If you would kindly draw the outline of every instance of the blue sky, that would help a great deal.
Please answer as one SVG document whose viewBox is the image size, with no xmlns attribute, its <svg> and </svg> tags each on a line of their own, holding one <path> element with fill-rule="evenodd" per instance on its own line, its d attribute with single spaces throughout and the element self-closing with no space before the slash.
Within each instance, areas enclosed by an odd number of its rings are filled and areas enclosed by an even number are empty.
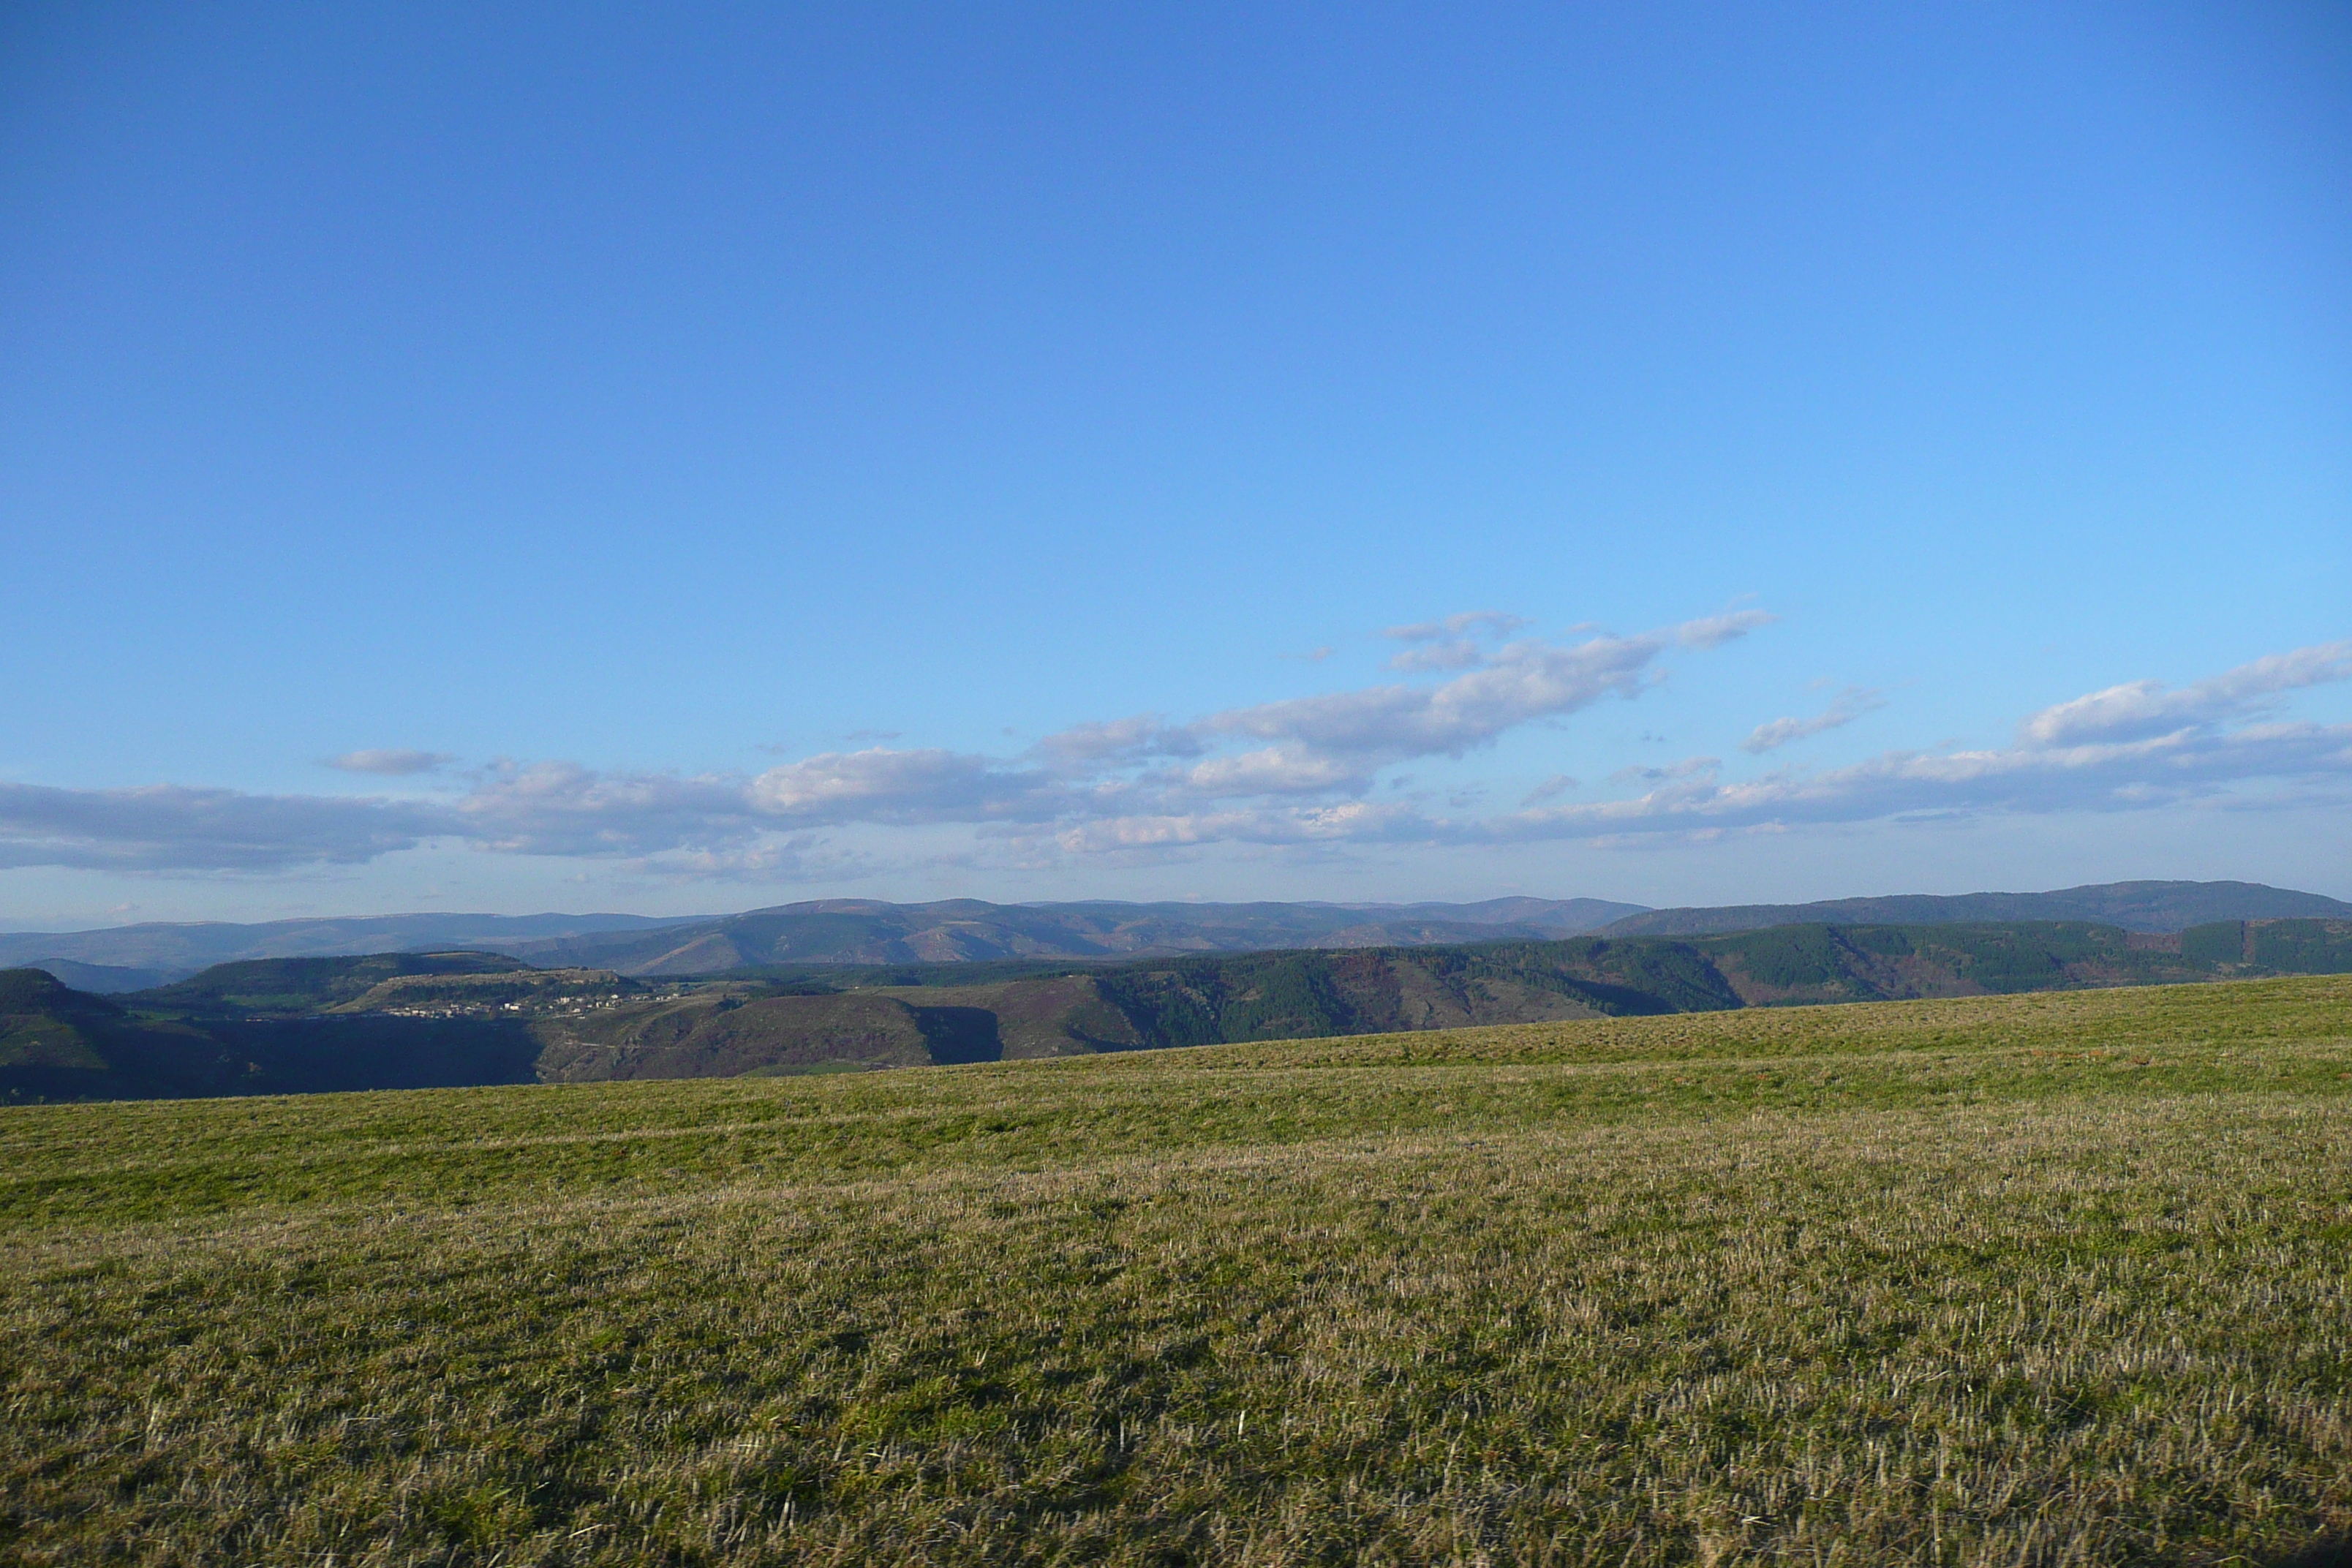
<svg viewBox="0 0 2352 1568">
<path fill-rule="evenodd" d="M 714 910 L 815 897 L 1619 898 L 1654 905 L 2237 876 L 2352 897 L 2352 28 L 2326 5 L 632 6 L 16 6 L 0 24 L 0 516 L 12 569 L 0 700 L 0 921 L 22 926 L 435 909 Z"/>
</svg>

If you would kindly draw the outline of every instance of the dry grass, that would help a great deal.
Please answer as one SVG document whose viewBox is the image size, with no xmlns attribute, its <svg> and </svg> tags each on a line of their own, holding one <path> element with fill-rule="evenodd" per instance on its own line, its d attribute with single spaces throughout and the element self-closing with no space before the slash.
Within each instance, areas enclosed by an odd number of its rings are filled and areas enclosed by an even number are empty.
<svg viewBox="0 0 2352 1568">
<path fill-rule="evenodd" d="M 0 1558 L 17 1563 L 2011 1563 L 2264 1562 L 2352 1519 L 2352 982 L 2336 979 L 1479 1031 L 858 1077 L 52 1108 L 0 1113 L 0 1205 L 13 1241 L 0 1273 Z"/>
</svg>

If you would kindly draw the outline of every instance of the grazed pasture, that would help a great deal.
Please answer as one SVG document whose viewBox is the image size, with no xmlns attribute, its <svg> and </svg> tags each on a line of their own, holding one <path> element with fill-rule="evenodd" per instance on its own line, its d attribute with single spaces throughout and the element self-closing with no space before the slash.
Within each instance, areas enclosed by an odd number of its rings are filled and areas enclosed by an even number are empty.
<svg viewBox="0 0 2352 1568">
<path fill-rule="evenodd" d="M 2352 1522 L 2352 979 L 2332 978 L 1560 1024 L 848 1076 L 47 1107 L 0 1111 L 0 1556 L 12 1563 L 2266 1563 Z"/>
</svg>

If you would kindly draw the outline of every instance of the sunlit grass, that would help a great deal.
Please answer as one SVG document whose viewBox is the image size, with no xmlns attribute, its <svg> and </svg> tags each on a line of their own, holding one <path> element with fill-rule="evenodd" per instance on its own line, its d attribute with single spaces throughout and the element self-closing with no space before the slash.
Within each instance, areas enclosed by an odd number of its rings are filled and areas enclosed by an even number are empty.
<svg viewBox="0 0 2352 1568">
<path fill-rule="evenodd" d="M 0 1112 L 0 1211 L 6 1226 L 3 1556 L 19 1562 L 647 1563 L 2078 1563 L 2265 1561 L 2352 1520 L 2352 981 L 2337 978 L 1904 1005 L 1689 1016 L 846 1076 L 41 1108 Z"/>
</svg>

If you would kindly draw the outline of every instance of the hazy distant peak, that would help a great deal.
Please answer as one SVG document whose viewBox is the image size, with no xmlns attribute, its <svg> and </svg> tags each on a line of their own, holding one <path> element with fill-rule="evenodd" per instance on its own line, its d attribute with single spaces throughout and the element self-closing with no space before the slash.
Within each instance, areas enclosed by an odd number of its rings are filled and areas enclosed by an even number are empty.
<svg viewBox="0 0 2352 1568">
<path fill-rule="evenodd" d="M 1803 904 L 1751 905 L 1654 910 L 1616 921 L 1601 929 L 1610 936 L 1706 934 L 1806 923 L 1945 923 L 2025 921 L 2089 921 L 2150 933 L 2173 933 L 2197 925 L 2233 920 L 2352 916 L 2352 905 L 2325 896 L 2240 881 L 2148 881 L 2082 886 L 2041 893 L 1985 892 L 1949 896 L 1902 895 L 1827 900 Z"/>
</svg>

